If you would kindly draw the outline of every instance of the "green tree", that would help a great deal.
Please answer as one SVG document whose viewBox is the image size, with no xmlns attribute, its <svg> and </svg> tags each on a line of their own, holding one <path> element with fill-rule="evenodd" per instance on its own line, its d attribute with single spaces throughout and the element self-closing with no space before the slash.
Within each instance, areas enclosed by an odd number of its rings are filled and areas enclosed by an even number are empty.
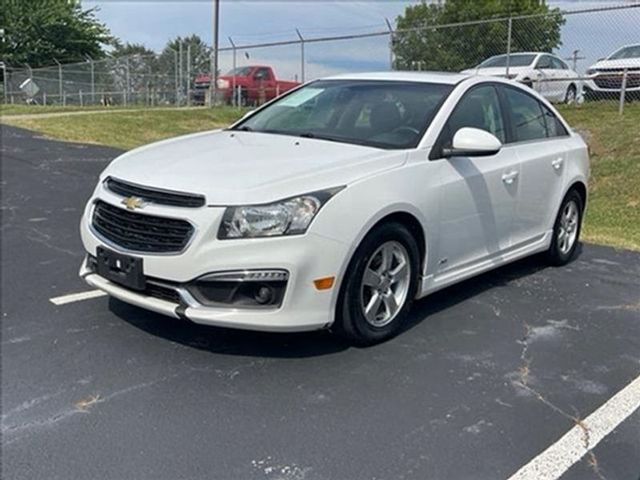
<svg viewBox="0 0 640 480">
<path fill-rule="evenodd" d="M 115 41 L 111 52 L 109 52 L 110 61 L 108 62 L 109 68 L 109 76 L 112 80 L 116 91 L 126 90 L 129 92 L 137 93 L 149 90 L 158 86 L 158 78 L 161 73 L 160 70 L 158 57 L 154 52 L 143 45 L 134 43 Z"/>
<path fill-rule="evenodd" d="M 183 76 L 189 70 L 188 63 L 190 60 L 190 70 L 193 75 L 204 73 L 208 73 L 210 69 L 210 62 L 212 50 L 198 35 L 194 34 L 186 37 L 177 37 L 169 41 L 163 49 L 160 60 L 163 65 L 170 66 L 175 66 L 176 58 L 180 51 L 182 52 L 182 60 Z M 179 48 L 182 44 L 182 49 Z"/>
<path fill-rule="evenodd" d="M 396 59 L 396 69 L 414 69 L 417 65 L 427 70 L 457 71 L 474 66 L 490 56 L 507 53 L 508 22 L 505 18 L 513 16 L 512 30 L 511 51 L 543 51 L 550 52 L 561 45 L 561 28 L 565 21 L 558 9 L 550 8 L 544 0 L 446 0 L 436 3 L 428 3 L 424 0 L 419 4 L 407 7 L 404 14 L 397 18 L 398 33 L 394 36 L 393 49 Z M 493 20 L 487 22 L 473 23 L 480 20 Z M 529 18 L 520 18 L 528 15 L 536 15 Z"/>
<path fill-rule="evenodd" d="M 79 0 L 2 0 L 0 8 L 0 28 L 4 29 L 4 42 L 0 42 L 0 58 L 9 65 L 19 65 L 28 64 L 33 67 L 51 65 L 55 59 L 62 63 L 85 61 L 87 56 L 97 59 L 105 56 L 104 46 L 113 40 L 106 26 L 97 20 L 94 8 L 83 10 Z"/>
</svg>

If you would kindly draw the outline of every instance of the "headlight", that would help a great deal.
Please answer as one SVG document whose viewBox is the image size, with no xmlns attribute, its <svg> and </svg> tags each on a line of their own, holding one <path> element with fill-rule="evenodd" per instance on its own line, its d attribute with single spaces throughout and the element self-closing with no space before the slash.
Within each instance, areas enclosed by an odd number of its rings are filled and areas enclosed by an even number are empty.
<svg viewBox="0 0 640 480">
<path fill-rule="evenodd" d="M 590 76 L 596 74 L 598 70 L 591 68 L 586 71 L 586 75 Z"/>
<path fill-rule="evenodd" d="M 283 200 L 272 204 L 230 207 L 226 209 L 218 234 L 219 239 L 268 237 L 301 234 L 305 233 L 313 219 L 324 204 L 344 187 L 339 187 L 331 189 L 315 192 Z"/>
<path fill-rule="evenodd" d="M 229 81 L 225 79 L 218 79 L 217 84 L 217 88 L 220 89 L 225 89 L 229 88 Z"/>
</svg>

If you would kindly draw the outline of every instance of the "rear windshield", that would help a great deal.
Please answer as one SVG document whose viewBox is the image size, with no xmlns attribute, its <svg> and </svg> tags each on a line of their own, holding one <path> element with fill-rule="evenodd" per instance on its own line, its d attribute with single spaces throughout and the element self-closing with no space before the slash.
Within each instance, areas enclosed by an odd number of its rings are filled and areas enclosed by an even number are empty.
<svg viewBox="0 0 640 480">
<path fill-rule="evenodd" d="M 536 57 L 536 55 L 530 54 L 512 54 L 510 56 L 509 65 L 513 67 L 518 67 L 527 66 L 531 65 Z M 480 64 L 478 68 L 507 67 L 507 55 L 501 55 L 499 56 L 491 57 Z"/>
<path fill-rule="evenodd" d="M 313 82 L 274 102 L 233 128 L 239 130 L 314 138 L 390 149 L 415 148 L 444 100 L 453 89 L 453 85 L 417 82 L 340 80 L 323 80 Z"/>
</svg>

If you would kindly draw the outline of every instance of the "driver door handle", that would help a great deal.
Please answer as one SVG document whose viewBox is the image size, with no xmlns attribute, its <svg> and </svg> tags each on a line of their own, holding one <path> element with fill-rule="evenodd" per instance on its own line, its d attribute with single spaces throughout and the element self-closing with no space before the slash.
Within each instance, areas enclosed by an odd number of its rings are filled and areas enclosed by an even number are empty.
<svg viewBox="0 0 640 480">
<path fill-rule="evenodd" d="M 502 180 L 505 184 L 509 185 L 513 184 L 516 179 L 518 176 L 518 172 L 516 171 L 509 171 L 511 172 L 504 173 L 502 176 Z"/>
</svg>

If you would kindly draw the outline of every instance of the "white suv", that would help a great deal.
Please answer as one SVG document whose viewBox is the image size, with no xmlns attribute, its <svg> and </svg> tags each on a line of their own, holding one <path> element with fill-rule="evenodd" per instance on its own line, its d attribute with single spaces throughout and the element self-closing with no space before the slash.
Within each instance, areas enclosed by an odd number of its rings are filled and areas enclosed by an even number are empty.
<svg viewBox="0 0 640 480">
<path fill-rule="evenodd" d="M 619 49 L 606 58 L 599 61 L 590 67 L 586 72 L 589 78 L 585 83 L 584 88 L 585 97 L 589 99 L 599 99 L 613 96 L 619 99 L 624 81 L 626 82 L 625 86 L 625 90 L 628 97 L 635 97 L 640 100 L 640 44 L 624 46 Z M 626 71 L 626 81 L 623 79 Z"/>
<path fill-rule="evenodd" d="M 588 157 L 586 145 L 545 99 L 515 82 L 466 75 L 396 72 L 340 76 L 311 82 L 251 113 L 228 129 L 188 135 L 139 148 L 120 156 L 103 172 L 81 220 L 81 236 L 88 255 L 79 272 L 86 282 L 124 301 L 157 312 L 203 324 L 271 331 L 297 331 L 329 328 L 360 344 L 376 343 L 399 332 L 413 300 L 480 273 L 537 252 L 544 252 L 554 264 L 566 264 L 575 253 L 587 197 Z"/>
</svg>

